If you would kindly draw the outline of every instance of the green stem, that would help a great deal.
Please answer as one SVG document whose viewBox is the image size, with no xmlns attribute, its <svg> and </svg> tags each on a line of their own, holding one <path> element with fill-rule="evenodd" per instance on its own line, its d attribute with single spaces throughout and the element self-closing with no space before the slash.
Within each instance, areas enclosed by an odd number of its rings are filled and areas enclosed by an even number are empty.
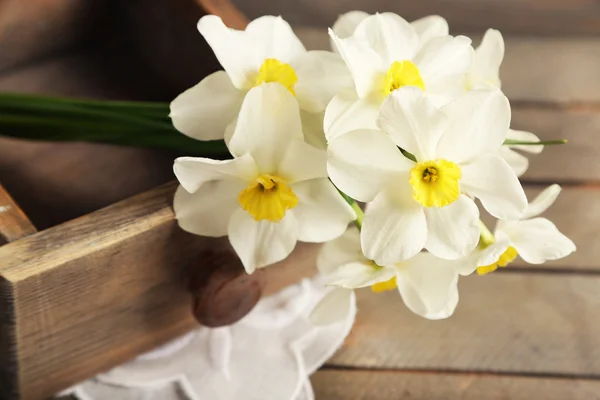
<svg viewBox="0 0 600 400">
<path fill-rule="evenodd" d="M 170 122 L 168 104 L 160 103 L 100 101 L 58 98 L 17 94 L 0 94 L 0 135 L 32 140 L 59 141 L 82 141 L 99 142 L 120 145 L 166 149 L 190 156 L 210 156 L 218 158 L 227 158 L 231 156 L 223 140 L 203 142 L 192 139 L 176 131 Z"/>
<path fill-rule="evenodd" d="M 483 222 L 484 221 L 479 220 L 478 223 L 480 231 L 480 244 L 486 247 L 490 245 L 495 242 L 496 239 L 492 233 Z"/>
<path fill-rule="evenodd" d="M 540 141 L 536 142 L 528 141 L 523 141 L 508 139 L 506 139 L 503 144 L 506 145 L 559 145 L 566 144 L 568 140 L 564 139 L 556 140 Z"/>
<path fill-rule="evenodd" d="M 353 200 L 350 204 L 352 208 L 355 212 L 357 217 L 355 221 L 354 222 L 358 229 L 361 230 L 364 217 L 364 213 L 363 211 L 356 201 Z"/>
</svg>

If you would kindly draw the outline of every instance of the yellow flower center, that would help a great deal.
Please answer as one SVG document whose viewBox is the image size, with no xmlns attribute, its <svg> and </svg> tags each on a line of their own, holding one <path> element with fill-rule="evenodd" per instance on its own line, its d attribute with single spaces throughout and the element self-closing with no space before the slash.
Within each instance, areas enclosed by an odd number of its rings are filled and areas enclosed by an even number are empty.
<svg viewBox="0 0 600 400">
<path fill-rule="evenodd" d="M 380 293 L 386 291 L 393 290 L 397 288 L 397 283 L 396 278 L 395 276 L 390 279 L 386 281 L 377 283 L 371 286 L 371 290 L 376 293 Z"/>
<path fill-rule="evenodd" d="M 266 220 L 274 222 L 281 220 L 285 215 L 286 211 L 295 207 L 298 203 L 298 199 L 291 189 L 281 177 L 266 174 L 262 174 L 238 195 L 238 200 L 243 209 L 247 211 L 256 221 Z"/>
<path fill-rule="evenodd" d="M 400 62 L 396 61 L 392 63 L 387 73 L 385 82 L 384 91 L 385 95 L 388 95 L 395 90 L 405 86 L 414 86 L 425 90 L 425 86 L 418 67 L 410 61 L 405 60 Z"/>
<path fill-rule="evenodd" d="M 298 79 L 294 69 L 289 64 L 280 62 L 279 60 L 273 58 L 269 58 L 264 60 L 255 81 L 255 86 L 258 86 L 264 83 L 277 82 L 286 87 L 295 97 L 294 85 L 297 83 Z"/>
<path fill-rule="evenodd" d="M 479 266 L 477 269 L 477 275 L 484 275 L 491 272 L 496 270 L 499 267 L 506 267 L 510 263 L 515 260 L 518 254 L 517 250 L 514 247 L 510 246 L 499 258 L 496 262 L 486 266 Z"/>
<path fill-rule="evenodd" d="M 458 165 L 450 161 L 442 159 L 434 161 L 421 162 L 411 169 L 409 181 L 413 191 L 413 199 L 419 203 L 426 207 L 444 207 L 456 201 L 460 197 L 459 180 L 461 177 L 461 171 Z"/>
</svg>

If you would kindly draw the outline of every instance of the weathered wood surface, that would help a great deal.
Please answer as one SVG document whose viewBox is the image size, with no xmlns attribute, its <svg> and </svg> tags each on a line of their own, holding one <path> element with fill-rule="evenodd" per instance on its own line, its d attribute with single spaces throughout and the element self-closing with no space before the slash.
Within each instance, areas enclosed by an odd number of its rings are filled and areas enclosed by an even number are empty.
<svg viewBox="0 0 600 400">
<path fill-rule="evenodd" d="M 374 370 L 351 370 L 328 368 L 319 371 L 310 378 L 318 399 L 333 400 L 500 400 L 530 400 L 534 399 L 547 400 L 600 400 L 600 382 L 596 380 L 588 380 L 557 378 L 505 376 L 482 374 L 466 374 L 442 372 L 417 372 Z"/>
<path fill-rule="evenodd" d="M 453 318 L 437 321 L 429 321 L 412 314 L 402 303 L 396 291 L 374 294 L 369 289 L 358 291 L 358 311 L 357 321 L 343 348 L 328 364 L 334 366 L 360 368 L 411 369 L 477 371 L 519 374 L 537 374 L 600 378 L 600 321 L 594 317 L 600 311 L 600 275 L 590 275 L 501 272 L 480 277 L 475 275 L 459 280 L 460 301 Z"/>
<path fill-rule="evenodd" d="M 332 24 L 339 15 L 351 10 L 363 10 L 370 13 L 390 11 L 395 12 L 410 20 L 433 14 L 443 15 L 450 23 L 452 30 L 456 32 L 470 32 L 491 27 L 520 34 L 559 35 L 594 35 L 600 33 L 600 5 L 596 2 L 588 0 L 456 0 L 450 1 L 438 0 L 402 1 L 378 0 L 347 0 L 331 1 L 309 0 L 234 0 L 235 4 L 247 15 L 252 18 L 267 14 L 282 15 L 292 23 L 316 26 L 327 26 Z"/>
<path fill-rule="evenodd" d="M 18 352 L 10 357 L 16 360 L 22 398 L 43 398 L 131 358 L 189 330 L 196 325 L 191 312 L 191 297 L 188 293 L 186 268 L 192 258 L 205 249 L 226 246 L 226 240 L 211 240 L 187 234 L 180 230 L 174 220 L 171 205 L 174 185 L 167 185 L 69 222 L 0 247 L 0 287 L 6 307 L 12 310 L 13 321 L 3 321 L 2 332 L 12 331 Z M 280 265 L 269 269 L 265 294 L 271 293 L 306 276 L 314 274 L 314 253 L 310 247 L 299 247 L 296 254 Z M 5 381 L 3 388 L 11 388 Z"/>
</svg>

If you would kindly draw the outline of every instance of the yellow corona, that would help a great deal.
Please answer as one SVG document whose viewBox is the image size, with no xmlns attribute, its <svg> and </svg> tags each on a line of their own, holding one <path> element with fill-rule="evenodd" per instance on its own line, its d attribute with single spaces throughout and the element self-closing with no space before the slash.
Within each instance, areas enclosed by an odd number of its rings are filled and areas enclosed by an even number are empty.
<svg viewBox="0 0 600 400">
<path fill-rule="evenodd" d="M 275 175 L 263 174 L 250 183 L 250 185 L 239 194 L 238 200 L 242 208 L 248 212 L 256 221 L 267 220 L 273 222 L 280 221 L 285 215 L 286 211 L 295 207 L 298 203 L 298 198 L 292 190 L 283 179 Z"/>
</svg>

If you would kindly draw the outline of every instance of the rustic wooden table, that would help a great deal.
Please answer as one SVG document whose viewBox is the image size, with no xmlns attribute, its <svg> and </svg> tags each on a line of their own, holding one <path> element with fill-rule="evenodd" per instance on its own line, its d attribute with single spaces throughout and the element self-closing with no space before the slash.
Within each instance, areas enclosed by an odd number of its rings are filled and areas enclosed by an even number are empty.
<svg viewBox="0 0 600 400">
<path fill-rule="evenodd" d="M 600 399 L 600 130 L 600 37 L 573 36 L 569 33 L 598 33 L 598 7 L 585 0 L 577 0 L 578 12 L 561 9 L 563 2 L 548 2 L 546 13 L 512 14 L 491 1 L 493 8 L 478 7 L 472 18 L 495 13 L 500 15 L 499 24 L 471 22 L 456 9 L 448 12 L 463 27 L 475 27 L 480 35 L 486 27 L 507 27 L 514 32 L 526 32 L 528 24 L 539 24 L 540 32 L 506 36 L 506 55 L 502 71 L 503 87 L 513 106 L 513 128 L 533 131 L 543 139 L 567 138 L 569 145 L 548 148 L 540 155 L 531 157 L 531 167 L 523 179 L 530 198 L 550 183 L 559 182 L 565 190 L 546 215 L 578 245 L 578 251 L 568 258 L 538 267 L 516 263 L 501 271 L 483 277 L 471 276 L 460 280 L 461 301 L 453 318 L 441 321 L 427 321 L 409 313 L 394 293 L 375 294 L 365 290 L 358 293 L 358 315 L 355 327 L 340 352 L 312 377 L 317 399 L 335 400 L 460 399 Z M 171 179 L 171 154 L 88 144 L 28 144 L 0 138 L 0 179 L 40 228 L 48 227 Z M 26 69 L 0 74 L 0 89 L 80 95 L 99 93 L 102 98 L 122 98 L 122 87 L 90 72 L 82 74 L 81 63 L 89 63 L 88 55 L 74 55 L 40 62 Z M 296 16 L 293 22 L 312 23 L 331 22 L 336 15 L 320 15 L 312 0 L 301 2 L 292 11 L 280 10 L 280 4 L 266 1 L 239 1 L 240 7 L 251 17 L 270 12 Z M 309 48 L 327 48 L 329 42 L 323 28 L 300 28 L 296 30 Z M 421 9 L 415 5 L 414 17 L 435 11 L 444 14 L 444 8 Z M 58 78 L 69 73 L 71 84 L 53 86 Z M 349 1 L 340 11 L 361 7 L 361 2 Z M 385 10 L 386 1 L 380 0 L 377 7 Z M 528 0 L 522 4 L 533 5 L 542 3 Z M 67 170 L 66 178 L 56 178 Z"/>
</svg>

